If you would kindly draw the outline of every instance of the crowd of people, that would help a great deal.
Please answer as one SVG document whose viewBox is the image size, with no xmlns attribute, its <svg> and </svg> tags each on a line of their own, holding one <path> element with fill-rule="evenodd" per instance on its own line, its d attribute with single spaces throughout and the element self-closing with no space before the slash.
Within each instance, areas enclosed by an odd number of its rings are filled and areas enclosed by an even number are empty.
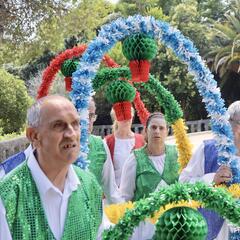
<svg viewBox="0 0 240 240">
<path fill-rule="evenodd" d="M 133 107 L 132 110 L 131 119 L 118 120 L 113 109 L 111 113 L 114 122 L 113 133 L 104 139 L 91 134 L 97 116 L 95 103 L 93 97 L 89 102 L 89 151 L 88 155 L 89 165 L 88 170 L 82 170 L 73 164 L 79 156 L 80 148 L 80 116 L 71 102 L 63 97 L 55 95 L 41 98 L 30 107 L 27 114 L 27 122 L 26 135 L 30 143 L 27 149 L 7 159 L 0 164 L 0 240 L 31 239 L 101 239 L 103 230 L 109 228 L 112 224 L 104 212 L 104 206 L 114 203 L 123 203 L 129 201 L 137 201 L 143 198 L 147 198 L 149 194 L 163 187 L 180 181 L 194 183 L 198 181 L 216 185 L 229 182 L 232 177 L 231 169 L 226 166 L 219 166 L 217 162 L 217 154 L 214 139 L 206 139 L 197 149 L 185 169 L 179 172 L 178 151 L 175 145 L 166 144 L 166 139 L 168 135 L 168 125 L 162 113 L 156 112 L 149 115 L 143 134 L 136 134 L 131 129 L 134 113 Z M 208 240 L 223 240 L 228 239 L 228 223 L 215 213 L 204 209 L 199 209 L 207 221 L 208 227 Z M 234 135 L 235 144 L 238 150 L 237 156 L 240 156 L 240 101 L 236 101 L 228 107 L 229 119 Z M 147 221 L 143 221 L 136 227 L 131 239 L 151 239 L 155 231 L 155 225 Z"/>
</svg>

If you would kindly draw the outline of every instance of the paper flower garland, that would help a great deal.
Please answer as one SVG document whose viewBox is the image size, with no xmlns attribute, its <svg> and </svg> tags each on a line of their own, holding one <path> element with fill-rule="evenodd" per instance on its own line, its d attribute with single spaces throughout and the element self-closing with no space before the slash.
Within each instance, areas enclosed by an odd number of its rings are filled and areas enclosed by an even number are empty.
<svg viewBox="0 0 240 240">
<path fill-rule="evenodd" d="M 103 26 L 97 37 L 89 44 L 88 48 L 82 57 L 77 71 L 73 75 L 73 90 L 71 93 L 71 97 L 73 102 L 83 118 L 83 119 L 86 124 L 82 127 L 82 131 L 86 133 L 87 125 L 87 108 L 92 89 L 91 81 L 95 76 L 104 53 L 109 51 L 118 41 L 122 41 L 127 37 L 133 34 L 142 33 L 162 42 L 167 47 L 171 48 L 178 58 L 187 64 L 190 73 L 194 75 L 195 81 L 200 94 L 203 98 L 208 112 L 211 117 L 211 122 L 212 130 L 215 135 L 216 145 L 218 152 L 218 162 L 221 164 L 225 164 L 229 165 L 234 159 L 235 147 L 233 141 L 233 136 L 224 105 L 224 102 L 221 97 L 219 88 L 210 71 L 205 65 L 191 41 L 183 36 L 178 30 L 171 27 L 168 23 L 158 20 L 156 20 L 152 17 L 144 17 L 139 15 L 135 15 L 127 18 L 127 19 L 120 18 L 109 24 Z M 233 183 L 240 180 L 240 174 L 235 174 L 233 178 Z M 239 166 L 236 161 L 232 166 L 238 172 Z"/>
<path fill-rule="evenodd" d="M 170 203 L 171 204 L 176 203 L 181 200 L 186 201 L 192 201 L 192 200 L 200 202 L 206 208 L 214 211 L 237 226 L 240 226 L 240 203 L 234 199 L 231 195 L 227 193 L 224 189 L 211 187 L 199 182 L 195 184 L 184 184 L 178 183 L 162 188 L 157 192 L 152 193 L 148 198 L 135 202 L 133 209 L 127 210 L 125 214 L 121 220 L 115 226 L 104 232 L 103 237 L 104 240 L 127 240 L 131 235 L 133 231 L 134 227 L 138 226 L 139 223 L 149 217 L 161 207 L 163 207 Z"/>
<path fill-rule="evenodd" d="M 65 60 L 66 60 L 70 59 L 74 57 L 78 57 L 86 50 L 87 46 L 83 44 L 83 45 L 78 46 L 71 49 L 68 49 L 58 55 L 51 61 L 49 66 L 45 69 L 43 73 L 42 82 L 38 90 L 37 100 L 38 99 L 48 95 L 49 91 L 49 90 L 56 75 L 61 68 L 61 67 Z"/>
<path fill-rule="evenodd" d="M 130 201 L 128 202 L 113 204 L 109 205 L 104 208 L 104 211 L 106 214 L 111 223 L 117 224 L 119 221 L 124 215 L 127 209 L 133 209 L 135 203 L 134 203 Z M 201 205 L 201 204 L 195 201 L 179 201 L 178 203 L 170 204 L 168 204 L 163 207 L 162 207 L 157 211 L 154 214 L 151 218 L 150 218 L 145 219 L 149 221 L 153 224 L 155 224 L 160 216 L 166 211 L 174 207 L 188 207 L 196 209 L 202 206 Z"/>
<path fill-rule="evenodd" d="M 133 104 L 134 102 L 134 104 L 136 111 L 141 123 L 145 126 L 146 126 L 146 123 L 148 118 L 150 114 L 148 110 L 146 108 L 144 104 L 141 100 L 140 94 L 137 90 L 136 92 L 136 94 Z"/>
</svg>

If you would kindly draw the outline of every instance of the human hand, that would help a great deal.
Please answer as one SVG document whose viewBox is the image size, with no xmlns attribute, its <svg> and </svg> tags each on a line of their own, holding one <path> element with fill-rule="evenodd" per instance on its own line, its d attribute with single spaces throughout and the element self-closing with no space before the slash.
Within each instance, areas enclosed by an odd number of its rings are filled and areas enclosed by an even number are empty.
<svg viewBox="0 0 240 240">
<path fill-rule="evenodd" d="M 218 169 L 214 177 L 213 182 L 217 185 L 228 182 L 230 181 L 232 177 L 232 173 L 230 168 L 229 167 L 225 165 L 221 165 Z"/>
</svg>

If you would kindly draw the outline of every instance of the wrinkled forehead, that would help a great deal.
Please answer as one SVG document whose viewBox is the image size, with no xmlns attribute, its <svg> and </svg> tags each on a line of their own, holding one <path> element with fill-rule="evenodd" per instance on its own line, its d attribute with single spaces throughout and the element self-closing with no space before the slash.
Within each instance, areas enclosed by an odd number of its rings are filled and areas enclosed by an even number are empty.
<svg viewBox="0 0 240 240">
<path fill-rule="evenodd" d="M 66 120 L 64 121 L 70 120 L 79 119 L 79 115 L 78 115 L 77 111 L 74 106 L 70 101 L 65 101 L 58 100 L 54 101 L 46 101 L 42 104 L 40 113 L 40 117 L 41 121 L 45 121 L 50 122 L 48 121 L 62 120 Z"/>
</svg>

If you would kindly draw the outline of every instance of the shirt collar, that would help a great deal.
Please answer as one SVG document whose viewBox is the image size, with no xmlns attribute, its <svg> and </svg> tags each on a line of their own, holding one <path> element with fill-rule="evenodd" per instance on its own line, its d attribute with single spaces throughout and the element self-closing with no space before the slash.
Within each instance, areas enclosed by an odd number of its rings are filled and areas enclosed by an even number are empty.
<svg viewBox="0 0 240 240">
<path fill-rule="evenodd" d="M 26 159 L 27 159 L 33 150 L 32 146 L 30 143 L 29 145 L 24 151 L 24 152 Z"/>
<path fill-rule="evenodd" d="M 40 195 L 44 196 L 47 192 L 51 189 L 58 193 L 62 194 L 60 190 L 56 187 L 53 184 L 48 178 L 42 170 L 39 165 L 34 155 L 33 151 L 32 151 L 29 156 L 28 161 L 27 159 L 27 164 L 29 168 L 37 187 Z M 78 186 L 80 183 L 79 179 L 76 174 L 74 170 L 72 165 L 70 165 L 67 176 L 65 181 L 64 192 L 66 191 L 66 190 L 71 192 L 76 190 Z"/>
</svg>

